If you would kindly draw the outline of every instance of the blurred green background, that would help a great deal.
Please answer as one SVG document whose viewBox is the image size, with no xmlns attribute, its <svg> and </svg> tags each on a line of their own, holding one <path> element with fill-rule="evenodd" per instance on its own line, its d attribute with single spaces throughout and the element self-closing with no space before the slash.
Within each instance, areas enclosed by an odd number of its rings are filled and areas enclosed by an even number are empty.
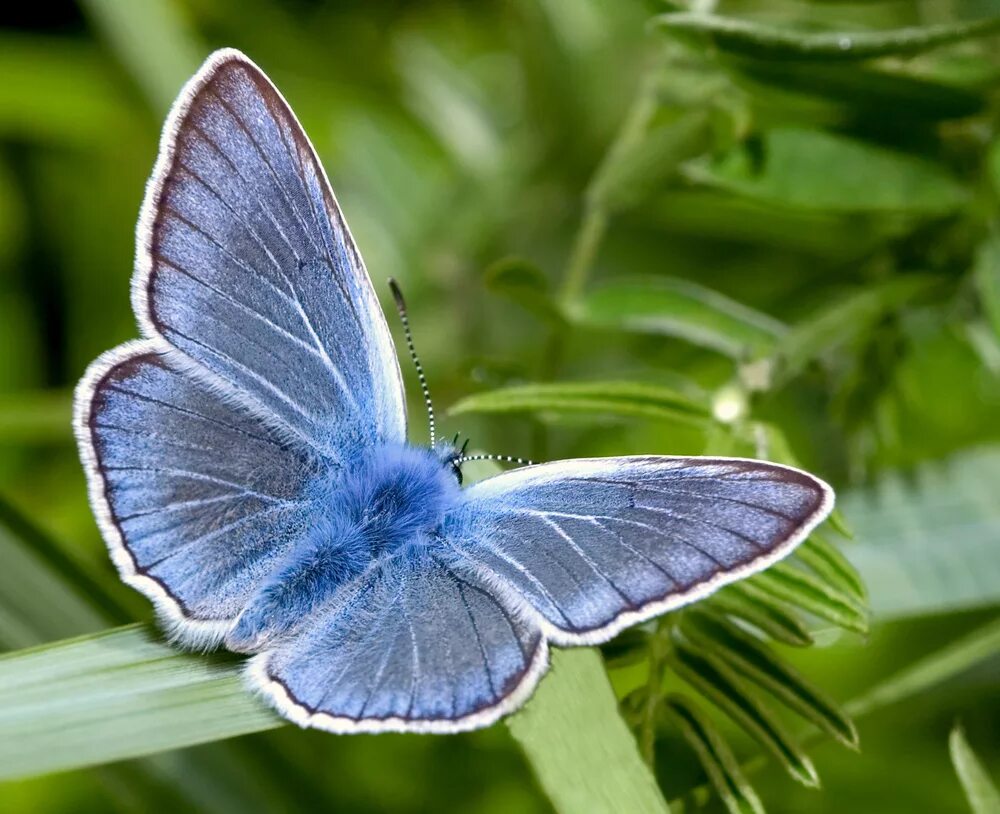
<svg viewBox="0 0 1000 814">
<path fill-rule="evenodd" d="M 774 764 L 751 768 L 756 791 L 769 812 L 936 812 L 969 810 L 949 756 L 948 734 L 959 719 L 990 774 L 1000 776 L 1000 659 L 990 646 L 901 703 L 849 706 L 877 682 L 992 622 L 1000 599 L 1000 72 L 999 2 L 951 0 L 693 2 L 684 5 L 626 0 L 512 0 L 475 3 L 218 0 L 40 2 L 0 13 L 0 646 L 11 651 L 151 616 L 148 603 L 118 582 L 92 519 L 70 430 L 70 391 L 92 357 L 137 333 L 128 300 L 134 223 L 166 110 L 184 81 L 216 46 L 244 49 L 281 87 L 322 157 L 383 302 L 390 275 L 401 281 L 445 435 L 461 430 L 479 449 L 537 459 L 626 453 L 745 454 L 799 462 L 836 485 L 853 539 L 836 543 L 866 580 L 873 617 L 869 633 L 814 612 L 802 615 L 816 639 L 813 648 L 773 647 L 856 716 L 862 752 L 844 750 L 780 713 L 809 746 L 824 788 L 808 790 Z M 196 811 L 550 811 L 550 805 L 506 727 L 460 736 L 332 736 L 284 729 L 143 760 L 0 784 L 0 810 L 15 812 Z M 674 810 L 725 810 L 715 795 L 688 794 L 707 779 L 675 726 L 635 717 L 637 688 L 649 686 L 650 641 L 640 634 L 604 649 L 612 678 L 667 799 L 684 799 Z M 761 747 L 717 715 L 739 758 L 753 762 Z M 414 378 L 405 365 L 415 441 L 426 434 Z"/>
</svg>

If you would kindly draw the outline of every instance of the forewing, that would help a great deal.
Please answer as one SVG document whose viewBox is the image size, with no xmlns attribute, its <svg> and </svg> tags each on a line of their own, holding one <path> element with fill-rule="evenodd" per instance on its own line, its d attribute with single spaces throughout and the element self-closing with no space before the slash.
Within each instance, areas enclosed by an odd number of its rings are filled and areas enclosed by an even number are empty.
<svg viewBox="0 0 1000 814">
<path fill-rule="evenodd" d="M 300 724 L 340 732 L 413 731 L 452 732 L 486 726 L 524 702 L 547 665 L 547 647 L 539 629 L 489 588 L 469 565 L 459 559 L 427 556 L 415 563 L 405 558 L 373 570 L 340 591 L 322 613 L 274 650 L 254 658 L 250 673 L 254 685 L 268 696 L 283 715 Z"/>
<path fill-rule="evenodd" d="M 541 616 L 548 636 L 557 643 L 574 644 L 604 641 L 624 627 L 695 600 L 725 584 L 760 570 L 790 552 L 832 509 L 833 493 L 824 482 L 800 470 L 755 460 L 669 457 L 629 457 L 565 461 L 523 468 L 488 479 L 465 490 L 462 505 L 447 517 L 445 536 L 488 576 L 514 588 Z"/>
<path fill-rule="evenodd" d="M 152 598 L 161 614 L 182 640 L 206 645 L 219 639 L 252 595 L 266 571 L 310 522 L 313 504 L 306 498 L 311 479 L 321 478 L 325 462 L 290 444 L 253 413 L 227 403 L 197 380 L 175 370 L 153 344 L 137 342 L 112 351 L 96 361 L 78 387 L 76 430 L 96 515 L 122 577 Z"/>
<path fill-rule="evenodd" d="M 137 232 L 137 269 L 133 284 L 133 304 L 142 328 L 149 335 L 163 338 L 197 364 L 190 371 L 342 463 L 348 450 L 359 444 L 405 440 L 405 404 L 398 362 L 387 326 L 365 268 L 312 146 L 288 105 L 266 76 L 239 51 L 217 51 L 182 91 L 165 125 L 158 161 L 148 187 Z"/>
</svg>

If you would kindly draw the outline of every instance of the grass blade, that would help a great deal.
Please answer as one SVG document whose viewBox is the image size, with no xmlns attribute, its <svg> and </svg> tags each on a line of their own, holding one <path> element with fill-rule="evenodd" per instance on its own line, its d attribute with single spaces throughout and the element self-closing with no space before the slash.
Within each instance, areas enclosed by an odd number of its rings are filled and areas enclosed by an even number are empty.
<svg viewBox="0 0 1000 814">
<path fill-rule="evenodd" d="M 239 664 L 231 660 L 181 653 L 164 643 L 148 627 L 132 625 L 84 637 L 28 649 L 0 657 L 0 780 L 41 774 L 115 761 L 282 726 L 283 722 L 259 700 L 245 690 L 239 677 Z"/>
<path fill-rule="evenodd" d="M 991 780 L 983 766 L 969 744 L 961 726 L 954 726 L 949 737 L 949 749 L 952 760 L 973 814 L 1000 814 L 1000 792 Z"/>
<path fill-rule="evenodd" d="M 855 718 L 914 696 L 963 672 L 986 659 L 995 658 L 1000 649 L 1000 618 L 981 627 L 957 641 L 909 665 L 904 669 L 878 684 L 845 705 L 846 712 Z"/>
<path fill-rule="evenodd" d="M 640 758 L 634 739 L 618 712 L 616 700 L 598 653 L 592 649 L 574 649 L 554 652 L 552 672 L 541 684 L 536 694 L 523 710 L 508 720 L 508 727 L 527 755 L 543 787 L 559 814 L 599 814 L 626 811 L 638 814 L 669 811 L 649 769 Z"/>
</svg>

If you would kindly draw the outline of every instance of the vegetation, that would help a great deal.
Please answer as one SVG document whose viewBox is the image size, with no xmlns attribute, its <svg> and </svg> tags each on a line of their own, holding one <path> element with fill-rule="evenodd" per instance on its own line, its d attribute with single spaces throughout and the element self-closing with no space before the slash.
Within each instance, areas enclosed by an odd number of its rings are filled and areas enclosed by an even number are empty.
<svg viewBox="0 0 1000 814">
<path fill-rule="evenodd" d="M 638 0 L 514 0 L 476 4 L 269 2 L 265 0 L 83 0 L 16 12 L 0 38 L 0 573 L 0 809 L 13 812 L 387 810 L 396 811 L 877 812 L 1000 811 L 1000 500 L 1000 9 L 988 0 L 794 0 L 657 3 Z M 753 456 L 802 465 L 832 482 L 840 495 L 838 513 L 789 560 L 690 608 L 625 632 L 603 648 L 557 652 L 552 673 L 523 711 L 489 730 L 457 736 L 333 736 L 291 728 L 241 688 L 235 656 L 181 654 L 162 643 L 145 600 L 119 582 L 92 520 L 70 430 L 70 389 L 93 356 L 137 333 L 127 299 L 134 222 L 166 108 L 208 51 L 226 44 L 244 49 L 283 89 L 320 151 L 380 294 L 389 276 L 399 279 L 446 432 L 463 431 L 480 450 L 539 459 L 648 452 Z M 423 441 L 420 397 L 408 372 L 415 441 Z"/>
</svg>

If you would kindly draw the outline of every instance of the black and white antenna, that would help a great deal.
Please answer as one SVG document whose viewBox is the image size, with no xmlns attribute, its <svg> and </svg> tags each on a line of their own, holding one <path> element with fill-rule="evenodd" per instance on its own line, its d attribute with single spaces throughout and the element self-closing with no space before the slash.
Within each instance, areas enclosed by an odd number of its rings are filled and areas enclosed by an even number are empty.
<svg viewBox="0 0 1000 814">
<path fill-rule="evenodd" d="M 430 445 L 433 449 L 436 442 L 435 419 L 431 397 L 423 369 L 416 352 L 408 319 L 406 305 L 402 292 L 394 279 L 388 280 L 403 327 L 408 350 L 417 372 L 419 383 L 427 411 L 429 423 Z"/>
<path fill-rule="evenodd" d="M 529 466 L 534 465 L 533 461 L 516 457 L 504 455 L 484 454 L 477 454 L 473 455 L 462 455 L 456 460 L 460 464 L 472 461 L 482 461 L 480 460 L 503 462 Z"/>
</svg>

